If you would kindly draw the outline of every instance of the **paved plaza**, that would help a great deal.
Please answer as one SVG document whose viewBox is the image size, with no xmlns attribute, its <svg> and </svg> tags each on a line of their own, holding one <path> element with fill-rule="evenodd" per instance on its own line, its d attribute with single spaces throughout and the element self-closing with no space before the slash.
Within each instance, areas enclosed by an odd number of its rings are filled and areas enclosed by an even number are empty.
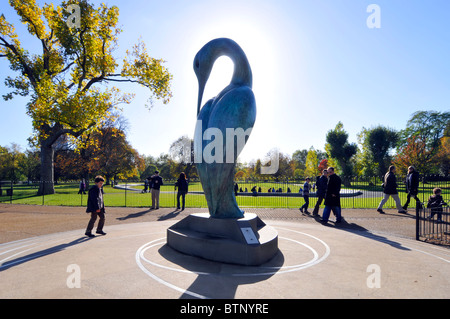
<svg viewBox="0 0 450 319">
<path fill-rule="evenodd" d="M 344 223 L 324 226 L 312 217 L 303 215 L 296 209 L 250 209 L 249 212 L 257 213 L 265 223 L 275 228 L 279 234 L 279 252 L 272 260 L 258 267 L 241 266 L 212 262 L 181 254 L 166 245 L 166 229 L 192 212 L 204 212 L 206 209 L 186 209 L 183 213 L 168 207 L 153 211 L 145 208 L 108 208 L 105 230 L 108 235 L 88 238 L 83 235 L 88 218 L 81 207 L 31 206 L 0 204 L 0 281 L 1 285 L 0 298 L 140 298 L 171 299 L 188 298 L 205 299 L 214 298 L 236 299 L 331 298 L 450 298 L 450 249 L 413 240 L 415 220 L 412 215 L 400 215 L 390 209 L 382 216 L 371 210 L 344 210 Z"/>
</svg>

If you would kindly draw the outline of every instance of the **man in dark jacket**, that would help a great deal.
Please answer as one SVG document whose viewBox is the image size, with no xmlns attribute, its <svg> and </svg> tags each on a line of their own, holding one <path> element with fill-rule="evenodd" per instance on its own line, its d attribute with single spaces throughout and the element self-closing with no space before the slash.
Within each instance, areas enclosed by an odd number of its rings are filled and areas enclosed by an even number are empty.
<svg viewBox="0 0 450 319">
<path fill-rule="evenodd" d="M 384 197 L 379 204 L 377 210 L 380 214 L 384 214 L 385 213 L 382 209 L 384 204 L 388 201 L 388 200 L 391 195 L 396 204 L 396 207 L 399 213 L 406 213 L 403 209 L 398 195 L 396 179 L 395 174 L 396 170 L 395 166 L 391 165 L 389 168 L 389 171 L 385 174 L 384 181 Z"/>
<path fill-rule="evenodd" d="M 334 171 L 334 167 L 328 167 L 328 176 L 329 176 L 328 180 L 326 193 L 325 198 L 325 207 L 323 211 L 322 224 L 327 224 L 331 210 L 336 216 L 336 223 L 340 223 L 342 219 L 341 212 L 340 197 L 341 183 L 341 179 Z"/>
<path fill-rule="evenodd" d="M 417 195 L 418 195 L 419 183 L 419 174 L 412 165 L 408 168 L 408 174 L 406 178 L 406 186 L 407 198 L 406 202 L 403 206 L 402 208 L 406 211 L 410 202 L 410 198 L 413 197 L 416 201 L 416 203 L 420 205 L 421 204 L 419 199 Z"/>
<path fill-rule="evenodd" d="M 182 210 L 186 209 L 185 208 L 185 197 L 188 192 L 188 182 L 186 176 L 184 172 L 182 172 L 179 177 L 179 178 L 175 184 L 175 188 L 178 188 L 177 197 L 177 209 L 180 209 L 180 196 L 182 199 Z"/>
<path fill-rule="evenodd" d="M 328 173 L 327 169 L 324 169 L 321 176 L 316 180 L 316 184 L 317 190 L 316 194 L 318 198 L 315 206 L 313 212 L 313 216 L 317 216 L 318 214 L 319 208 L 321 204 L 325 197 L 327 188 L 328 180 Z"/>
<path fill-rule="evenodd" d="M 103 227 L 105 222 L 105 208 L 103 198 L 103 189 L 104 177 L 98 176 L 94 179 L 95 185 L 90 188 L 88 195 L 88 197 L 86 213 L 91 213 L 91 217 L 86 230 L 85 235 L 89 237 L 96 237 L 91 233 L 98 215 L 99 219 L 96 232 L 97 234 L 106 235 L 103 231 Z"/>
<path fill-rule="evenodd" d="M 152 205 L 151 209 L 159 209 L 159 204 L 160 188 L 163 184 L 163 180 L 161 176 L 159 176 L 159 171 L 155 171 L 155 173 L 151 178 L 150 185 L 151 183 L 152 193 Z"/>
</svg>

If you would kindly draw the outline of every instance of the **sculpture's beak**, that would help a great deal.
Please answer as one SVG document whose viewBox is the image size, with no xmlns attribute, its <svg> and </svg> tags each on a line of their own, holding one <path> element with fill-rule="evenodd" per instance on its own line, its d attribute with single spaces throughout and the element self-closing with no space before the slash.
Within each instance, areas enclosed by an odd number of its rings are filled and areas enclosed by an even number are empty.
<svg viewBox="0 0 450 319">
<path fill-rule="evenodd" d="M 198 100 L 197 117 L 200 111 L 202 100 L 203 92 L 204 94 L 205 83 L 201 83 L 203 82 L 199 80 L 199 89 L 198 96 Z"/>
</svg>

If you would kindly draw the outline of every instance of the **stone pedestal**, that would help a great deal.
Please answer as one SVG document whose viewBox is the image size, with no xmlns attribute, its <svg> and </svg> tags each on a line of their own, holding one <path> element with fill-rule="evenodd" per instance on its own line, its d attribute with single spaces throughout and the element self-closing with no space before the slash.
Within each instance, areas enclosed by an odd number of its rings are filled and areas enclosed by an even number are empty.
<svg viewBox="0 0 450 319">
<path fill-rule="evenodd" d="M 243 218 L 235 219 L 223 219 L 213 218 L 207 213 L 192 214 L 167 229 L 167 244 L 174 249 L 180 252 L 190 255 L 214 261 L 236 264 L 253 266 L 262 264 L 270 260 L 278 251 L 278 233 L 274 228 L 266 225 L 256 214 L 246 213 Z"/>
</svg>

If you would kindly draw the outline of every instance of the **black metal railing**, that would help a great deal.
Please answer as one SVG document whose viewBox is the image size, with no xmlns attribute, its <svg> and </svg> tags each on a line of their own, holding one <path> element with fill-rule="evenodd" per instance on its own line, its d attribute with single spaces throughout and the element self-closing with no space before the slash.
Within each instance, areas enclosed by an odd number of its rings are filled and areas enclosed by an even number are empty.
<svg viewBox="0 0 450 319">
<path fill-rule="evenodd" d="M 416 209 L 416 240 L 428 242 L 441 245 L 450 245 L 450 209 L 447 205 L 439 208 L 429 208 L 417 204 Z"/>
<path fill-rule="evenodd" d="M 304 202 L 302 191 L 305 179 L 295 179 L 287 180 L 265 178 L 267 179 L 246 179 L 236 180 L 237 186 L 236 198 L 239 205 L 243 207 L 292 208 L 299 208 Z M 80 181 L 70 181 L 54 183 L 55 194 L 47 195 L 37 195 L 41 181 L 14 183 L 7 181 L 0 183 L 0 202 L 5 202 L 21 204 L 82 206 L 86 205 L 87 191 L 80 191 Z M 365 177 L 356 176 L 345 179 L 346 183 L 342 185 L 341 196 L 341 208 L 359 208 L 376 209 L 383 196 L 383 191 L 380 178 L 376 177 Z M 144 181 L 117 181 L 113 184 L 105 185 L 103 189 L 106 193 L 105 200 L 109 206 L 134 207 L 144 207 L 149 206 L 151 201 L 150 196 L 146 196 Z M 434 188 L 441 188 L 444 201 L 448 202 L 450 198 L 450 178 L 441 176 L 428 176 L 421 178 L 418 195 L 421 202 L 426 202 L 433 193 Z M 201 184 L 198 180 L 190 180 L 188 196 L 186 198 L 186 207 L 207 207 Z M 160 195 L 160 206 L 165 207 L 175 207 L 176 201 L 175 180 L 165 180 Z M 397 177 L 399 195 L 403 205 L 406 201 L 405 183 L 403 183 L 404 177 Z M 317 198 L 315 194 L 316 189 L 314 187 L 310 195 L 310 206 L 315 205 Z M 395 204 L 392 198 L 383 206 L 387 208 L 394 208 Z M 311 182 L 313 187 L 315 183 L 314 178 Z M 89 185 L 94 185 L 92 180 Z"/>
</svg>

